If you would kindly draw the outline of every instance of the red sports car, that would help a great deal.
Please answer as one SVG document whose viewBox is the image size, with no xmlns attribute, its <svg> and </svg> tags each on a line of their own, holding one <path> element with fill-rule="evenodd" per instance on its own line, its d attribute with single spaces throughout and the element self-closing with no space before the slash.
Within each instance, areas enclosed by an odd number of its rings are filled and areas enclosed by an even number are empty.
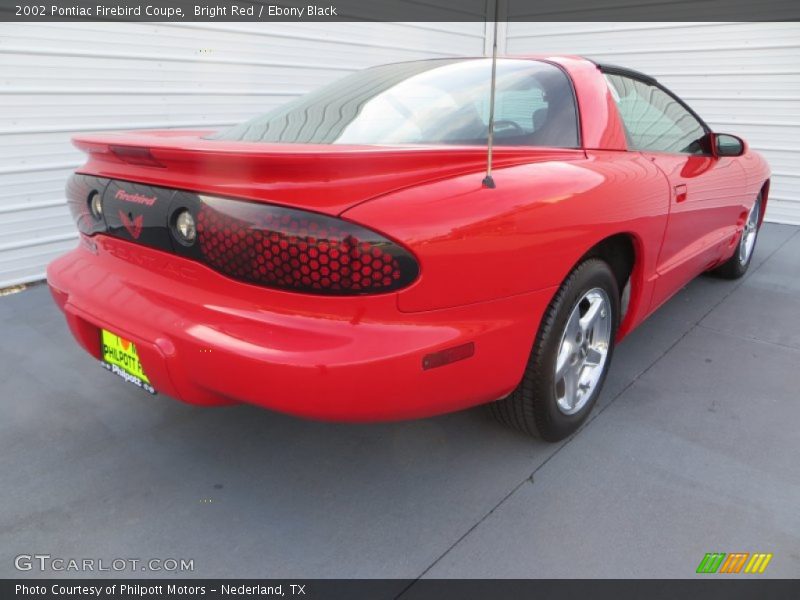
<svg viewBox="0 0 800 600">
<path fill-rule="evenodd" d="M 68 201 L 81 235 L 79 247 L 54 261 L 48 268 L 48 283 L 76 338 L 102 365 L 139 387 L 203 405 L 246 402 L 309 418 L 362 421 L 418 418 L 487 403 L 501 421 L 551 441 L 566 437 L 584 421 L 601 392 L 615 344 L 696 275 L 708 270 L 733 279 L 747 271 L 767 202 L 770 173 L 765 161 L 736 136 L 714 133 L 691 108 L 652 78 L 636 71 L 569 56 L 498 58 L 493 97 L 490 58 L 409 61 L 366 69 L 226 131 L 165 131 L 80 135 L 73 141 L 89 158 L 67 184 Z M 493 132 L 492 176 L 484 181 L 490 128 Z"/>
</svg>

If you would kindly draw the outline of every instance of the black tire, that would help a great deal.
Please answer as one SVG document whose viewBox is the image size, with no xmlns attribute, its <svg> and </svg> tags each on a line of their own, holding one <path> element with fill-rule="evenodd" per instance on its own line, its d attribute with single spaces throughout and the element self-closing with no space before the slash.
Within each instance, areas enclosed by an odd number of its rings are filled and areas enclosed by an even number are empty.
<svg viewBox="0 0 800 600">
<path fill-rule="evenodd" d="M 734 253 L 726 262 L 712 270 L 711 273 L 715 276 L 726 279 L 738 279 L 744 276 L 750 265 L 754 252 L 760 225 L 758 222 L 754 234 L 753 247 L 743 261 L 741 249 L 745 241 L 745 231 L 743 231 Z M 762 197 L 760 193 L 748 219 L 755 212 L 760 222 L 760 210 Z"/>
<path fill-rule="evenodd" d="M 598 258 L 590 258 L 578 265 L 570 274 L 552 300 L 542 319 L 521 383 L 508 397 L 488 405 L 489 412 L 503 424 L 550 442 L 559 441 L 576 431 L 588 417 L 602 389 L 614 351 L 614 339 L 619 325 L 620 305 L 620 294 L 615 276 L 608 264 Z M 605 291 L 611 306 L 611 334 L 606 358 L 599 381 L 581 409 L 574 414 L 565 414 L 557 405 L 555 373 L 556 360 L 568 320 L 578 302 L 586 293 L 596 288 L 600 288 Z"/>
</svg>

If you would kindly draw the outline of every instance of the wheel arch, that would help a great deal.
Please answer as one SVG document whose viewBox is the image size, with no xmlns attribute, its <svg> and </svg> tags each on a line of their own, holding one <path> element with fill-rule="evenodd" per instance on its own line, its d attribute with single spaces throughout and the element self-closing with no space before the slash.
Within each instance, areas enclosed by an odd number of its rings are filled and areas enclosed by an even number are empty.
<svg viewBox="0 0 800 600">
<path fill-rule="evenodd" d="M 764 182 L 760 189 L 759 193 L 761 197 L 761 202 L 759 220 L 759 228 L 763 223 L 765 217 L 768 199 L 771 181 L 771 178 L 767 178 Z"/>
<path fill-rule="evenodd" d="M 638 313 L 643 297 L 644 287 L 643 282 L 642 263 L 643 251 L 642 242 L 638 236 L 630 232 L 620 232 L 608 236 L 598 241 L 586 252 L 579 259 L 575 266 L 590 258 L 599 258 L 608 264 L 615 276 L 619 288 L 622 311 L 617 339 L 623 338 L 630 330 L 633 316 Z"/>
</svg>

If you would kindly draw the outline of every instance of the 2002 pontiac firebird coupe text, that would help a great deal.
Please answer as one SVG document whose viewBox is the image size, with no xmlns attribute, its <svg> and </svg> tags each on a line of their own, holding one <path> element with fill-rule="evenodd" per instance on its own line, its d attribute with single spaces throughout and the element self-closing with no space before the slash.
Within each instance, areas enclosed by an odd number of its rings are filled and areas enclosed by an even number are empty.
<svg viewBox="0 0 800 600">
<path fill-rule="evenodd" d="M 79 247 L 54 261 L 48 268 L 49 285 L 77 340 L 106 366 L 139 385 L 200 405 L 247 402 L 310 418 L 362 421 L 423 417 L 486 403 L 501 421 L 549 440 L 563 439 L 583 422 L 599 395 L 616 344 L 687 282 L 708 269 L 732 279 L 747 271 L 767 200 L 770 173 L 764 160 L 735 136 L 713 133 L 687 105 L 653 79 L 634 71 L 573 57 L 498 59 L 495 98 L 493 187 L 481 185 L 487 157 L 491 60 L 483 59 L 431 60 L 380 66 L 357 73 L 227 131 L 165 131 L 79 136 L 73 141 L 89 158 L 67 184 L 68 200 L 82 237 Z"/>
</svg>

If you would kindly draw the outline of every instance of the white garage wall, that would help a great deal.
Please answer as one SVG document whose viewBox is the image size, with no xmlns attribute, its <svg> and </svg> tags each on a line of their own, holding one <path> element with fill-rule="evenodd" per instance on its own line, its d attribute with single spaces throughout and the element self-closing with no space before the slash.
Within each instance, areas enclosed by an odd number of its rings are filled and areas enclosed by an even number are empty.
<svg viewBox="0 0 800 600">
<path fill-rule="evenodd" d="M 354 70 L 381 63 L 431 57 L 483 55 L 486 25 L 475 23 L 217 23 L 171 24 L 143 23 L 0 23 L 0 287 L 42 279 L 48 261 L 76 244 L 77 234 L 65 204 L 64 185 L 70 172 L 82 162 L 82 157 L 68 141 L 75 132 L 116 129 L 181 127 L 216 128 L 237 123 Z"/>
<path fill-rule="evenodd" d="M 485 54 L 489 47 L 484 23 L 206 23 L 184 24 L 132 23 L 0 23 L 0 287 L 41 279 L 48 260 L 74 246 L 77 235 L 65 205 L 63 190 L 68 175 L 83 159 L 68 141 L 78 131 L 171 127 L 214 128 L 236 123 L 351 71 L 374 64 L 419 58 Z M 800 224 L 800 180 L 796 166 L 800 153 L 800 26 L 796 23 L 695 24 L 688 23 L 539 23 L 500 25 L 500 53 L 573 53 L 637 68 L 654 75 L 688 101 L 717 130 L 740 134 L 767 156 L 774 172 L 768 220 Z"/>
<path fill-rule="evenodd" d="M 800 23 L 577 23 L 509 23 L 505 38 L 505 50 L 512 54 L 537 53 L 572 53 L 640 70 L 653 76 L 689 103 L 716 131 L 741 135 L 756 149 L 763 152 L 773 171 L 767 220 L 800 225 L 800 33 Z"/>
</svg>

